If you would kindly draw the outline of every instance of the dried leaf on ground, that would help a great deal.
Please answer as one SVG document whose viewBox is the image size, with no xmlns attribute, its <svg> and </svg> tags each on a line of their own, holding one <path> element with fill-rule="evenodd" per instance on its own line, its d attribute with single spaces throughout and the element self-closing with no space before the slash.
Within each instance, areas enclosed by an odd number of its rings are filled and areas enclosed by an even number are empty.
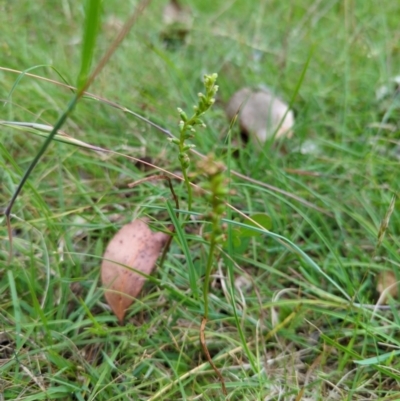
<svg viewBox="0 0 400 401">
<path fill-rule="evenodd" d="M 124 226 L 117 232 L 108 245 L 104 254 L 101 269 L 101 278 L 103 285 L 106 289 L 105 294 L 106 299 L 111 308 L 122 324 L 127 309 L 139 294 L 145 282 L 146 278 L 124 266 L 127 266 L 148 275 L 153 271 L 157 259 L 161 251 L 168 239 L 169 235 L 161 232 L 155 233 L 150 230 L 145 220 L 141 219 L 137 219 Z"/>
<path fill-rule="evenodd" d="M 263 143 L 275 134 L 275 138 L 284 137 L 290 138 L 293 134 L 294 118 L 294 113 L 285 102 L 275 95 L 266 86 L 255 90 L 248 88 L 243 88 L 236 92 L 230 99 L 226 108 L 226 112 L 228 119 L 232 121 L 238 114 L 238 123 L 243 134 L 255 141 Z"/>
<path fill-rule="evenodd" d="M 398 294 L 398 281 L 393 271 L 385 271 L 380 273 L 378 277 L 377 290 L 379 292 L 380 296 L 378 303 L 383 304 L 387 302 L 389 294 L 393 298 L 397 298 Z"/>
</svg>

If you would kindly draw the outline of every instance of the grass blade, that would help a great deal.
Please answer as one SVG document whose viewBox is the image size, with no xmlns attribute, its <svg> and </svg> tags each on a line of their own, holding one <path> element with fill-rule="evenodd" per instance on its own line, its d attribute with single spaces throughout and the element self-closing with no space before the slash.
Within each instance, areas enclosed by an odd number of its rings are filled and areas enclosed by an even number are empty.
<svg viewBox="0 0 400 401">
<path fill-rule="evenodd" d="M 88 79 L 93 59 L 97 35 L 99 30 L 101 14 L 101 0 L 87 0 L 85 6 L 85 19 L 83 37 L 83 41 L 81 57 L 81 65 L 77 84 L 78 90 L 84 87 Z"/>
<path fill-rule="evenodd" d="M 55 71 L 60 78 L 64 83 L 65 85 L 69 86 L 68 82 L 67 81 L 63 76 L 54 66 L 50 65 L 38 65 L 29 68 L 21 72 L 20 74 L 14 83 L 10 91 L 4 104 L 5 105 L 9 102 L 11 98 L 13 93 L 24 76 L 30 76 L 29 72 L 38 68 L 50 68 Z"/>
<path fill-rule="evenodd" d="M 198 292 L 197 275 L 195 266 L 194 266 L 191 254 L 187 240 L 186 236 L 175 214 L 175 212 L 170 202 L 168 200 L 166 203 L 167 210 L 174 226 L 175 226 L 176 234 L 180 243 L 188 264 L 188 271 L 190 288 L 193 294 L 196 299 L 199 297 Z"/>
</svg>

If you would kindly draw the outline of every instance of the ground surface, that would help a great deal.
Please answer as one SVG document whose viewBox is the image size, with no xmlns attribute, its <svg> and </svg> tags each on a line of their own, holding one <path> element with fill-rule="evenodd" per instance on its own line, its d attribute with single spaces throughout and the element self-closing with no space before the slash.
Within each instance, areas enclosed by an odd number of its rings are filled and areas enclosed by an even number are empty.
<svg viewBox="0 0 400 401">
<path fill-rule="evenodd" d="M 220 89 L 218 102 L 206 118 L 207 127 L 192 141 L 203 155 L 213 150 L 217 158 L 256 182 L 232 177 L 230 203 L 246 214 L 265 213 L 271 218 L 271 232 L 281 236 L 282 241 L 266 234 L 232 240 L 215 263 L 206 336 L 210 353 L 225 379 L 230 400 L 396 400 L 400 391 L 399 339 L 397 301 L 389 297 L 387 308 L 373 309 L 379 298 L 378 283 L 386 270 L 397 274 L 399 263 L 399 213 L 396 205 L 386 227 L 383 223 L 399 184 L 399 111 L 394 78 L 399 73 L 400 57 L 398 19 L 400 4 L 394 0 L 370 1 L 186 1 L 195 18 L 185 44 L 166 45 L 161 38 L 163 2 L 154 0 L 89 91 L 143 115 L 177 135 L 177 106 L 189 111 L 202 88 L 202 74 L 218 72 Z M 177 152 L 162 133 L 128 113 L 85 97 L 61 130 L 76 139 L 121 153 L 107 154 L 54 141 L 25 186 L 13 209 L 14 254 L 11 264 L 7 266 L 8 242 L 4 220 L 0 228 L 0 399 L 41 400 L 223 400 L 220 384 L 200 349 L 199 329 L 204 307 L 201 295 L 197 299 L 189 284 L 189 272 L 195 273 L 200 295 L 208 246 L 202 235 L 207 225 L 192 221 L 185 225 L 189 256 L 179 240 L 174 240 L 163 267 L 157 270 L 127 314 L 127 324 L 121 328 L 106 304 L 98 273 L 107 242 L 122 224 L 137 216 L 151 216 L 155 230 L 169 224 L 170 218 L 164 206 L 171 195 L 163 182 L 146 183 L 129 190 L 128 184 L 158 171 L 144 168 L 125 156 L 145 158 L 170 172 L 180 172 Z M 36 66 L 31 72 L 61 82 L 60 75 L 74 86 L 79 69 L 83 10 L 76 2 L 21 1 L 0 3 L 0 67 L 21 71 Z M 238 157 L 229 157 L 227 137 L 229 127 L 222 105 L 240 86 L 266 84 L 292 103 L 297 116 L 294 139 L 285 142 L 286 155 L 266 147 L 258 154 L 254 143 L 241 150 Z M 61 86 L 24 76 L 0 112 L 0 119 L 53 125 L 71 97 L 71 92 Z M 0 207 L 4 209 L 23 174 L 44 140 L 28 130 L 0 127 Z M 104 2 L 104 21 L 96 53 L 97 61 L 106 50 L 120 25 L 133 10 L 134 1 Z M 0 95 L 3 105 L 19 75 L 0 69 Z M 208 207 L 204 197 L 197 194 L 192 208 L 199 220 Z M 186 188 L 174 180 L 183 211 L 186 206 Z M 227 212 L 228 227 L 243 220 L 236 212 Z M 287 191 L 287 195 L 265 187 L 263 183 Z M 378 248 L 378 232 L 387 234 Z"/>
</svg>

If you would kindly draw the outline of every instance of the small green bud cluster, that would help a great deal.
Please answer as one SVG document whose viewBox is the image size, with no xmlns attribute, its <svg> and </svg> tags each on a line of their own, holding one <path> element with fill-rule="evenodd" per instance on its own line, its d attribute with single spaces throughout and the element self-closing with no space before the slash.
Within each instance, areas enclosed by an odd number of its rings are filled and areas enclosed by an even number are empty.
<svg viewBox="0 0 400 401">
<path fill-rule="evenodd" d="M 214 96 L 216 95 L 218 88 L 215 84 L 217 78 L 217 74 L 210 75 L 204 75 L 204 83 L 206 91 L 206 94 L 200 93 L 198 95 L 199 98 L 198 105 L 194 106 L 194 115 L 190 118 L 188 118 L 186 113 L 180 108 L 178 108 L 178 112 L 180 116 L 181 120 L 179 124 L 180 131 L 180 135 L 181 139 L 189 139 L 193 138 L 196 131 L 195 127 L 199 126 L 205 128 L 206 126 L 200 117 L 216 102 Z"/>
<path fill-rule="evenodd" d="M 198 105 L 194 107 L 195 112 L 200 115 L 207 111 L 215 102 L 215 96 L 218 90 L 218 86 L 215 85 L 218 75 L 215 73 L 211 75 L 204 75 L 204 85 L 206 90 L 206 94 L 200 93 L 198 94 L 199 100 Z"/>
<path fill-rule="evenodd" d="M 189 200 L 189 208 L 190 210 L 191 203 L 192 191 L 187 174 L 187 171 L 190 165 L 190 159 L 188 153 L 190 149 L 195 147 L 195 145 L 186 143 L 186 140 L 194 138 L 197 127 L 206 127 L 203 121 L 200 117 L 209 110 L 211 106 L 215 103 L 215 96 L 218 90 L 218 86 L 215 84 L 218 76 L 215 72 L 214 74 L 204 76 L 204 80 L 205 94 L 201 93 L 198 94 L 199 99 L 197 105 L 193 107 L 195 113 L 189 118 L 185 112 L 180 108 L 177 109 L 180 117 L 179 128 L 179 138 L 171 138 L 170 141 L 179 146 L 179 152 L 178 156 L 181 166 L 185 182 L 188 190 Z"/>
<path fill-rule="evenodd" d="M 218 76 L 215 74 L 204 76 L 204 85 L 206 90 L 206 94 L 201 93 L 197 94 L 199 98 L 198 105 L 194 106 L 194 114 L 192 117 L 188 118 L 187 114 L 180 108 L 178 108 L 178 112 L 181 119 L 179 123 L 180 137 L 179 141 L 180 149 L 180 153 L 179 158 L 185 162 L 185 163 L 190 162 L 189 158 L 184 156 L 183 153 L 187 153 L 189 149 L 194 147 L 194 145 L 188 145 L 184 143 L 185 140 L 193 138 L 196 131 L 196 127 L 199 126 L 204 128 L 206 126 L 200 117 L 215 103 L 215 96 L 218 90 L 218 86 L 215 83 Z M 188 168 L 188 164 L 187 166 L 184 168 Z"/>
</svg>

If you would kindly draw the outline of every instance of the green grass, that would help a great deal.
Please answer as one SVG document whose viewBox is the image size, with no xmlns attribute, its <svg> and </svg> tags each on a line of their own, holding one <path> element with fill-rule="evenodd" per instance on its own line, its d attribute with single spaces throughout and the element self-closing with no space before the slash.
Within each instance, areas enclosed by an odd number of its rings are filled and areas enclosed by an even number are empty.
<svg viewBox="0 0 400 401">
<path fill-rule="evenodd" d="M 400 391 L 398 300 L 389 299 L 389 307 L 376 310 L 378 274 L 391 269 L 398 278 L 400 219 L 396 205 L 381 247 L 376 250 L 379 228 L 399 187 L 398 163 L 399 109 L 392 77 L 399 74 L 398 18 L 400 5 L 393 1 L 260 2 L 186 1 L 196 16 L 186 44 L 175 49 L 166 48 L 161 40 L 163 3 L 155 0 L 146 11 L 88 91 L 138 113 L 178 135 L 178 106 L 189 111 L 202 87 L 202 74 L 218 72 L 219 101 L 206 116 L 207 127 L 193 141 L 202 155 L 212 151 L 232 169 L 252 178 L 253 182 L 232 176 L 230 203 L 245 214 L 268 213 L 272 223 L 271 233 L 260 230 L 261 235 L 236 240 L 243 218 L 234 210 L 225 215 L 230 239 L 216 264 L 209 295 L 210 317 L 206 330 L 208 350 L 225 379 L 230 400 L 396 400 Z M 128 188 L 128 184 L 158 171 L 144 171 L 131 158 L 150 157 L 155 165 L 172 173 L 181 171 L 176 148 L 168 142 L 166 136 L 129 113 L 90 98 L 83 98 L 61 131 L 81 141 L 119 153 L 103 153 L 54 141 L 27 182 L 13 209 L 14 252 L 11 264 L 7 264 L 9 246 L 4 218 L 0 230 L 0 400 L 223 400 L 221 386 L 200 348 L 199 329 L 203 312 L 202 285 L 209 247 L 201 232 L 209 230 L 201 216 L 209 209 L 203 195 L 194 196 L 193 213 L 198 221 L 188 219 L 181 233 L 187 243 L 174 239 L 165 264 L 153 274 L 140 297 L 129 310 L 126 325 L 121 328 L 105 302 L 99 276 L 100 262 L 109 238 L 126 222 L 137 216 L 150 215 L 159 229 L 171 223 L 165 200 L 172 200 L 167 184 L 158 181 Z M 84 6 L 75 2 L 18 1 L 0 5 L 0 67 L 21 70 L 41 66 L 29 72 L 61 82 L 53 66 L 71 86 L 76 84 L 80 69 Z M 238 158 L 227 157 L 229 124 L 221 106 L 239 87 L 261 83 L 274 87 L 286 100 L 292 99 L 296 117 L 295 137 L 286 143 L 287 155 L 266 148 L 257 156 L 254 146 L 242 149 Z M 72 94 L 67 88 L 26 76 L 17 85 L 9 102 L 0 109 L 0 120 L 54 125 L 67 106 Z M 5 209 L 23 174 L 43 144 L 43 138 L 29 131 L 0 126 L 0 209 Z M 112 16 L 124 22 L 137 2 L 104 2 L 103 22 L 94 56 L 98 62 L 117 32 L 110 22 Z M 3 105 L 19 75 L 0 69 L 0 97 Z M 184 211 L 188 201 L 186 187 L 175 179 L 174 186 Z M 377 100 L 375 92 L 384 84 L 394 89 L 384 100 Z M 319 151 L 303 155 L 298 147 L 311 142 Z M 308 60 L 309 64 L 303 82 L 299 79 Z M 193 291 L 193 278 L 198 281 L 197 296 Z M 293 196 L 261 185 L 269 184 Z M 314 206 L 295 200 L 296 195 Z M 389 131 L 380 122 L 393 125 Z M 197 158 L 193 155 L 192 173 Z"/>
</svg>

